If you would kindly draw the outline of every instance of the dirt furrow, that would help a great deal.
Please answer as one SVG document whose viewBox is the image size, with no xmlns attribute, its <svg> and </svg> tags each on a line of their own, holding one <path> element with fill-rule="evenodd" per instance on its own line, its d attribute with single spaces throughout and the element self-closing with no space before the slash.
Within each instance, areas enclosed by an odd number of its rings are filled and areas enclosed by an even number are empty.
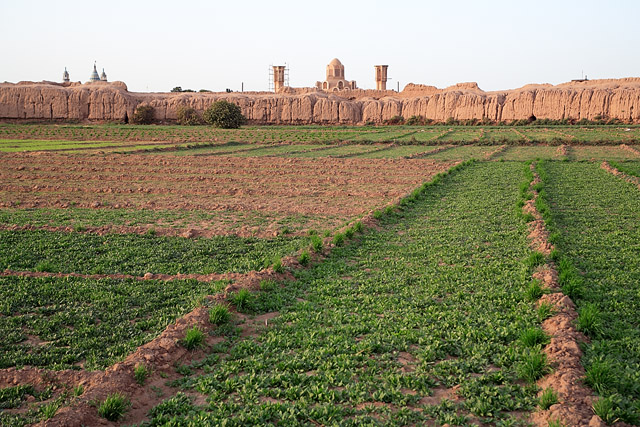
<svg viewBox="0 0 640 427">
<path fill-rule="evenodd" d="M 633 176 L 631 176 L 625 173 L 610 165 L 607 161 L 602 161 L 601 168 L 610 173 L 630 183 L 636 185 L 640 190 L 640 178 Z"/>
<path fill-rule="evenodd" d="M 598 416 L 593 414 L 592 407 L 594 399 L 592 391 L 584 385 L 585 371 L 581 363 L 582 353 L 579 343 L 588 341 L 586 337 L 576 329 L 575 322 L 578 316 L 575 305 L 571 299 L 562 293 L 558 281 L 558 273 L 554 262 L 550 261 L 538 268 L 533 277 L 541 282 L 548 292 L 540 298 L 537 305 L 550 304 L 555 310 L 554 314 L 542 323 L 542 329 L 551 338 L 550 342 L 543 350 L 553 368 L 553 372 L 537 381 L 542 390 L 552 388 L 558 395 L 559 403 L 552 405 L 546 410 L 540 410 L 532 414 L 531 421 L 538 426 L 548 426 L 551 421 L 558 421 L 567 426 L 599 426 L 604 425 Z M 548 257 L 554 249 L 553 245 L 548 241 L 549 235 L 541 215 L 535 205 L 539 193 L 533 187 L 541 181 L 535 170 L 535 164 L 531 164 L 534 179 L 531 183 L 530 190 L 534 195 L 533 199 L 527 201 L 523 209 L 525 213 L 530 213 L 535 219 L 529 224 L 530 232 L 529 237 L 532 249 L 542 253 Z"/>
</svg>

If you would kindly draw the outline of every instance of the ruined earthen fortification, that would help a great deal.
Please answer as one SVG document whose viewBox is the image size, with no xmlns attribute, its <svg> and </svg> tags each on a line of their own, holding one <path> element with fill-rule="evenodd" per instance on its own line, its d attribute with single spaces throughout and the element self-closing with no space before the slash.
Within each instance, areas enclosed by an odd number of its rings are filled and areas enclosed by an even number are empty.
<svg viewBox="0 0 640 427">
<path fill-rule="evenodd" d="M 137 105 L 146 104 L 154 107 L 157 121 L 170 122 L 176 119 L 176 112 L 179 106 L 190 106 L 202 112 L 214 101 L 224 99 L 239 105 L 251 124 L 348 124 L 379 123 L 398 115 L 406 118 L 417 115 L 438 121 L 445 121 L 450 118 L 465 120 L 486 118 L 493 121 L 508 121 L 526 119 L 533 115 L 540 119 L 596 119 L 600 117 L 615 118 L 627 121 L 640 122 L 640 78 L 619 79 L 572 82 L 554 86 L 547 84 L 529 85 L 519 89 L 493 92 L 482 91 L 475 83 L 462 83 L 442 90 L 431 86 L 408 84 L 402 92 L 357 89 L 334 93 L 328 93 L 312 88 L 285 88 L 277 93 L 130 93 L 124 83 L 98 81 L 85 84 L 76 83 L 30 82 L 0 84 L 0 120 L 73 120 L 107 122 L 112 121 L 121 122 L 132 116 Z"/>
</svg>

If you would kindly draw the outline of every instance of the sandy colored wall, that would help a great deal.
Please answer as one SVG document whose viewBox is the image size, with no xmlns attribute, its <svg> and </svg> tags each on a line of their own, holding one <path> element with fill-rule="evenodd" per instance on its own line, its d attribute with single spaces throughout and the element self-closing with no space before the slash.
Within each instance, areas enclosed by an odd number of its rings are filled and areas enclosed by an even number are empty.
<svg viewBox="0 0 640 427">
<path fill-rule="evenodd" d="M 443 122 L 451 117 L 460 120 L 488 118 L 493 121 L 508 121 L 528 118 L 534 114 L 537 118 L 562 119 L 594 119 L 599 116 L 640 122 L 640 77 L 614 80 L 598 80 L 557 85 L 531 85 L 510 91 L 484 92 L 474 83 L 463 83 L 444 89 L 421 85 L 409 85 L 400 93 L 375 91 L 358 93 L 358 97 L 345 97 L 317 92 L 297 94 L 240 93 L 130 93 L 123 82 L 62 85 L 48 82 L 36 83 L 27 82 L 0 84 L 0 119 L 107 121 L 122 121 L 127 114 L 130 118 L 139 104 L 153 105 L 158 122 L 176 120 L 176 111 L 179 106 L 191 106 L 202 112 L 215 100 L 224 99 L 237 104 L 252 124 L 359 124 L 369 122 L 380 123 L 396 115 L 406 117 L 418 115 Z"/>
</svg>

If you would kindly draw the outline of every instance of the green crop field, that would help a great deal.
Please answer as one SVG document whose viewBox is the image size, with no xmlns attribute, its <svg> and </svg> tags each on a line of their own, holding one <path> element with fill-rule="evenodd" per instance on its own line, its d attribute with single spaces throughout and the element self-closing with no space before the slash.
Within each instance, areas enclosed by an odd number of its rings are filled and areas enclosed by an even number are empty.
<svg viewBox="0 0 640 427">
<path fill-rule="evenodd" d="M 121 425 L 352 425 L 569 426 L 563 415 L 577 411 L 554 379 L 565 369 L 547 325 L 557 321 L 555 308 L 539 301 L 561 291 L 575 303 L 578 318 L 570 322 L 587 340 L 571 342 L 584 353 L 578 363 L 584 370 L 576 383 L 588 391 L 581 410 L 588 423 L 640 425 L 640 190 L 634 182 L 640 178 L 640 127 L 632 126 L 298 126 L 249 126 L 234 130 L 173 126 L 0 124 L 0 373 L 0 425 L 24 426 L 48 419 L 66 426 L 82 413 L 84 425 L 105 423 L 98 410 L 114 392 L 125 394 Z M 537 278 L 545 268 L 557 269 L 558 290 L 546 289 Z M 538 235 L 555 246 L 553 251 L 537 252 L 531 239 Z M 604 169 L 604 160 L 621 172 L 618 176 Z M 536 206 L 544 220 L 525 210 Z M 534 169 L 542 181 L 531 186 Z"/>
<path fill-rule="evenodd" d="M 636 425 L 640 423 L 640 324 L 638 315 L 640 308 L 640 222 L 640 192 L 637 187 L 621 180 L 599 168 L 598 164 L 580 163 L 549 163 L 544 167 L 548 176 L 545 186 L 549 201 L 554 205 L 552 217 L 558 230 L 558 247 L 575 267 L 583 273 L 583 283 L 575 299 L 580 313 L 579 324 L 591 340 L 586 347 L 584 360 L 588 384 L 612 406 L 607 413 L 610 421 L 617 419 Z M 639 162 L 630 165 L 637 170 Z"/>
</svg>

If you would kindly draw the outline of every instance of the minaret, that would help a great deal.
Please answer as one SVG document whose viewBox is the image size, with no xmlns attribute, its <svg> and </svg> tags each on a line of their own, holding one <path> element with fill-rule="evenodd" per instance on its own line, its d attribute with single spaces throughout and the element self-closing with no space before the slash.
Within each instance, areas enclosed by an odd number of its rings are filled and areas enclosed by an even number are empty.
<svg viewBox="0 0 640 427">
<path fill-rule="evenodd" d="M 107 76 L 104 70 L 104 69 L 103 67 L 102 73 L 100 77 L 100 80 L 106 82 L 107 80 Z"/>
<path fill-rule="evenodd" d="M 375 72 L 376 90 L 386 90 L 387 74 L 388 65 L 375 65 Z"/>
<path fill-rule="evenodd" d="M 70 82 L 70 77 L 68 72 L 65 66 L 65 70 L 63 74 L 63 82 L 67 83 Z"/>
<path fill-rule="evenodd" d="M 97 71 L 96 67 L 96 63 L 94 61 L 94 66 L 93 71 L 91 75 L 90 80 L 92 82 L 99 81 L 100 79 L 100 78 Z"/>
<path fill-rule="evenodd" d="M 278 93 L 285 85 L 285 70 L 286 66 L 273 66 L 273 76 L 274 92 Z"/>
</svg>

